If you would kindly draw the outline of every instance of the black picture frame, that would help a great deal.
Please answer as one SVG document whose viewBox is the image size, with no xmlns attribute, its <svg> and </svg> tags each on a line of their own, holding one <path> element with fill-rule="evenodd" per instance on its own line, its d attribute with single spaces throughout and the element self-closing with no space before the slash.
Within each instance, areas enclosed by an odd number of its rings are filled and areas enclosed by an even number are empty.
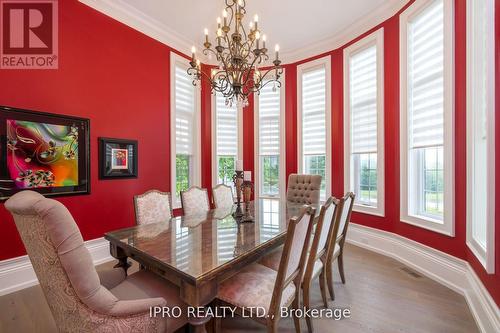
<svg viewBox="0 0 500 333">
<path fill-rule="evenodd" d="M 86 118 L 29 110 L 6 106 L 0 106 L 0 201 L 4 201 L 16 193 L 25 190 L 32 190 L 40 193 L 45 196 L 62 196 L 90 194 L 91 179 L 90 174 L 90 120 Z M 60 175 L 65 175 L 64 181 Z"/>
<path fill-rule="evenodd" d="M 99 137 L 99 179 L 111 179 L 137 178 L 138 174 L 138 140 Z"/>
</svg>

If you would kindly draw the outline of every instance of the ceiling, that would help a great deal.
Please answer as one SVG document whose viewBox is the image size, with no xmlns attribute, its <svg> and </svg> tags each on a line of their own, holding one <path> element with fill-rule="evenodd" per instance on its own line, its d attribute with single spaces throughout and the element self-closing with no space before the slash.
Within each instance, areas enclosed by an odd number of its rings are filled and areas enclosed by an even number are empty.
<svg viewBox="0 0 500 333">
<path fill-rule="evenodd" d="M 408 0 L 246 0 L 248 16 L 244 19 L 247 27 L 250 18 L 255 14 L 259 14 L 259 26 L 267 36 L 269 49 L 273 49 L 275 44 L 279 44 L 285 61 L 290 62 L 334 49 L 391 16 L 405 4 Z M 225 0 L 79 0 L 94 8 L 157 39 L 178 49 L 182 52 L 188 53 L 191 44 L 201 50 L 204 40 L 203 29 L 208 28 L 213 37 L 216 25 L 216 18 L 221 15 Z"/>
</svg>

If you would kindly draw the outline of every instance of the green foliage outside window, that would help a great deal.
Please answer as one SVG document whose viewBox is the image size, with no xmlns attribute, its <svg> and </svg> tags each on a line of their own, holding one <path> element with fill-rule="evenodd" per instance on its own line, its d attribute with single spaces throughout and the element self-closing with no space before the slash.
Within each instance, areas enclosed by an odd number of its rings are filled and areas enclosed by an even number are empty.
<svg viewBox="0 0 500 333">
<path fill-rule="evenodd" d="M 359 201 L 368 204 L 372 204 L 377 202 L 377 156 L 376 152 L 371 154 L 359 154 L 360 171 L 359 196 Z"/>
<path fill-rule="evenodd" d="M 275 196 L 279 194 L 279 155 L 275 155 L 271 156 L 261 156 L 262 180 L 262 195 L 271 196 Z"/>
<path fill-rule="evenodd" d="M 220 183 L 232 186 L 233 182 L 233 176 L 235 172 L 235 156 L 218 156 L 218 178 Z"/>
<path fill-rule="evenodd" d="M 177 154 L 176 157 L 176 193 L 179 198 L 180 192 L 188 189 L 190 185 L 190 156 L 182 154 Z"/>
<path fill-rule="evenodd" d="M 321 187 L 321 192 L 327 191 L 326 190 L 326 181 L 325 177 L 326 163 L 326 156 L 324 155 L 309 155 L 305 156 L 306 161 L 306 165 L 305 172 L 308 174 L 313 174 L 320 175 L 322 176 Z"/>
<path fill-rule="evenodd" d="M 423 209 L 425 213 L 442 217 L 444 213 L 444 181 L 443 158 L 443 151 L 442 147 L 432 147 L 423 149 L 424 165 L 423 183 L 424 205 Z"/>
</svg>

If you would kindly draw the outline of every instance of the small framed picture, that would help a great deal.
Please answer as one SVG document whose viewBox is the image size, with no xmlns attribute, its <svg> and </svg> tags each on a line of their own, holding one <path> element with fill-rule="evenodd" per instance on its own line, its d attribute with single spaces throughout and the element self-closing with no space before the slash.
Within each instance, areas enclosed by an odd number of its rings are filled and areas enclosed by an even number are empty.
<svg viewBox="0 0 500 333">
<path fill-rule="evenodd" d="M 136 140 L 105 138 L 99 138 L 99 178 L 102 179 L 125 178 L 137 178 L 138 145 Z"/>
</svg>

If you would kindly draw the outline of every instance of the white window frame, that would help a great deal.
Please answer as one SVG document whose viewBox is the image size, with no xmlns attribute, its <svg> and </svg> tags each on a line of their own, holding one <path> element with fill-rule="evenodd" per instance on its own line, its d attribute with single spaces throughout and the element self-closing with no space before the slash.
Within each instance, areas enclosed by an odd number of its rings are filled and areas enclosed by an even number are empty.
<svg viewBox="0 0 500 333">
<path fill-rule="evenodd" d="M 471 1 L 467 1 L 467 114 L 467 192 L 468 196 L 467 203 L 467 226 L 466 243 L 469 248 L 485 268 L 488 274 L 495 274 L 495 64 L 495 0 L 480 0 L 486 2 L 488 9 L 488 16 L 483 18 L 489 26 L 487 56 L 489 70 L 486 78 L 487 92 L 486 128 L 487 136 L 487 189 L 486 193 L 474 193 L 473 183 L 474 179 L 474 165 L 473 161 L 474 151 L 474 140 L 476 116 L 475 111 L 477 107 L 474 98 L 475 87 L 473 77 L 473 73 L 476 63 L 473 51 L 474 39 L 478 37 L 473 29 L 474 23 L 474 9 Z M 486 216 L 486 250 L 473 238 L 473 203 L 477 200 L 486 200 L 487 209 Z"/>
<path fill-rule="evenodd" d="M 215 187 L 218 183 L 218 175 L 217 142 L 217 118 L 216 93 L 212 91 L 211 100 L 211 125 L 212 133 L 211 137 L 212 141 L 212 186 Z M 238 142 L 238 150 L 236 160 L 243 160 L 243 110 L 242 106 L 237 106 L 237 110 Z M 236 197 L 236 192 L 232 194 Z"/>
<path fill-rule="evenodd" d="M 385 162 L 384 145 L 384 29 L 381 28 L 352 45 L 344 49 L 343 57 L 344 83 L 344 188 L 349 191 L 353 191 L 353 184 L 351 184 L 351 119 L 350 96 L 350 58 L 356 54 L 363 51 L 372 46 L 376 45 L 377 65 L 377 207 L 365 205 L 358 202 L 353 205 L 354 211 L 385 217 Z"/>
<path fill-rule="evenodd" d="M 332 163 L 331 115 L 331 57 L 329 54 L 328 56 L 304 63 L 297 66 L 297 133 L 298 165 L 298 173 L 303 173 L 303 162 L 302 142 L 303 138 L 302 133 L 302 121 L 303 117 L 302 106 L 302 75 L 307 72 L 321 67 L 325 68 L 326 107 L 325 113 L 326 143 L 325 179 L 326 191 L 326 200 L 331 196 L 331 187 L 332 179 L 331 175 Z"/>
<path fill-rule="evenodd" d="M 454 199 L 454 177 L 455 173 L 454 152 L 454 50 L 454 6 L 453 1 L 444 0 L 444 122 L 444 154 L 443 158 L 444 166 L 444 211 L 443 222 L 428 217 L 410 214 L 408 206 L 409 196 L 416 197 L 418 193 L 408 193 L 409 188 L 408 183 L 409 166 L 408 123 L 407 90 L 408 40 L 407 36 L 408 30 L 408 25 L 412 19 L 432 4 L 434 0 L 417 0 L 400 15 L 400 124 L 400 188 L 401 192 L 400 213 L 400 221 L 436 232 L 451 236 L 455 236 L 454 212 L 455 208 Z"/>
<path fill-rule="evenodd" d="M 285 120 L 286 122 L 285 113 L 286 94 L 285 79 L 286 72 L 283 69 L 283 73 L 280 78 L 281 85 L 280 92 L 280 141 L 279 174 L 280 172 L 279 181 L 279 198 L 283 198 L 286 194 L 286 147 Z M 260 144 L 259 139 L 260 135 L 259 120 L 259 94 L 254 94 L 254 138 L 255 156 L 254 160 L 255 180 L 256 187 L 255 188 L 256 197 L 263 198 L 277 198 L 272 196 L 264 196 L 260 193 L 262 180 L 260 176 Z"/>
<path fill-rule="evenodd" d="M 171 142 L 170 146 L 171 150 L 171 193 L 172 205 L 174 209 L 181 208 L 181 203 L 180 199 L 176 194 L 176 86 L 175 73 L 177 65 L 186 69 L 190 68 L 189 61 L 173 52 L 170 52 L 170 79 L 171 84 L 170 95 L 171 99 L 170 110 L 170 124 Z M 195 107 L 196 121 L 194 135 L 196 142 L 193 143 L 193 154 L 194 158 L 193 165 L 193 175 L 192 184 L 197 186 L 201 185 L 201 153 L 200 149 L 201 143 L 200 139 L 201 127 L 201 93 L 199 87 L 195 87 Z"/>
</svg>

